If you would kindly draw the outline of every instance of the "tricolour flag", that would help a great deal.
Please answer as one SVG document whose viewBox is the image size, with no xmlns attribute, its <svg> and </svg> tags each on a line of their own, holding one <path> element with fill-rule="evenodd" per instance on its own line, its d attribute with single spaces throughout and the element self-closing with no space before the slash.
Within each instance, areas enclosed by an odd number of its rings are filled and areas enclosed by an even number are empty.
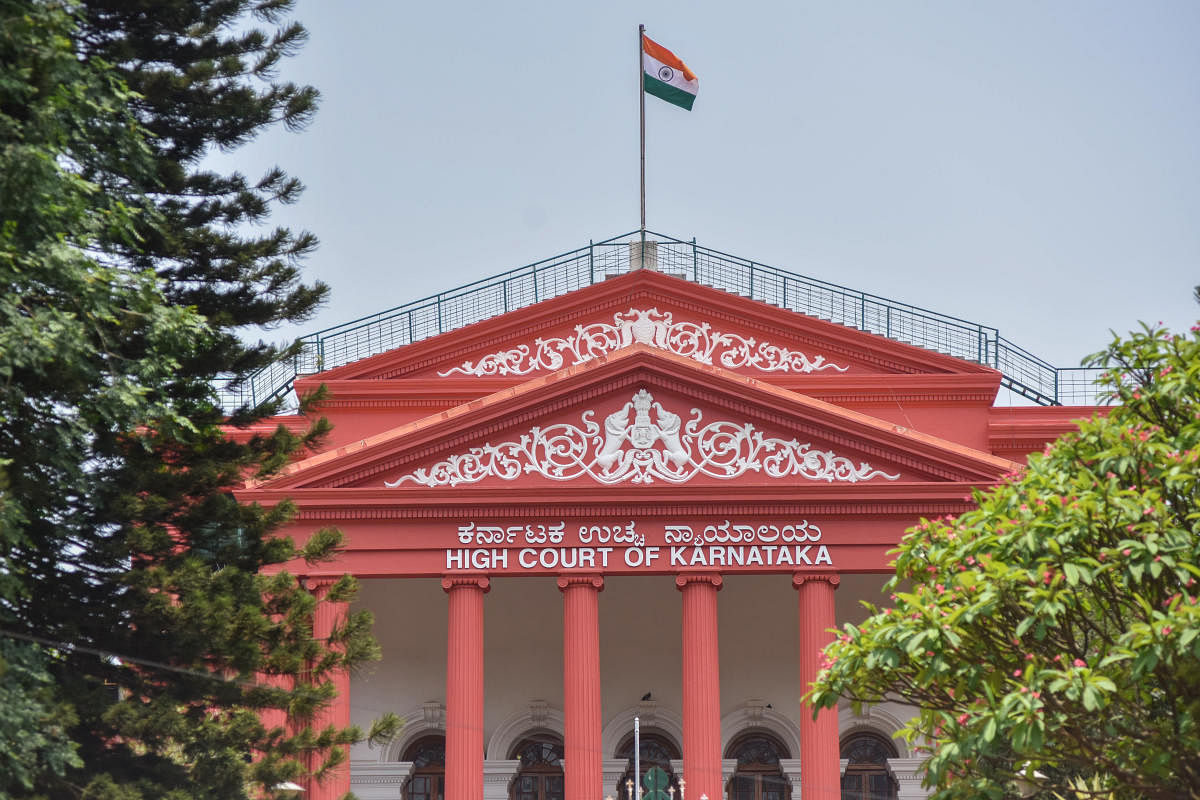
<svg viewBox="0 0 1200 800">
<path fill-rule="evenodd" d="M 646 92 L 690 111 L 698 91 L 698 80 L 695 74 L 672 52 L 642 34 L 642 56 L 644 72 L 643 84 Z"/>
</svg>

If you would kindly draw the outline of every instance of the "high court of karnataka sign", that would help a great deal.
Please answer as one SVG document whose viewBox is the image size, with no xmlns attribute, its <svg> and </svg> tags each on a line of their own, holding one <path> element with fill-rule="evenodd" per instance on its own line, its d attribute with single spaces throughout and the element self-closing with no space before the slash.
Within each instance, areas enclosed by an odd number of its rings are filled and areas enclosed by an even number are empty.
<svg viewBox="0 0 1200 800">
<path fill-rule="evenodd" d="M 354 747 L 348 769 L 308 789 L 307 797 L 335 797 L 352 788 L 361 798 L 575 800 L 628 796 L 634 716 L 641 718 L 643 773 L 652 768 L 663 790 L 699 799 L 923 797 L 912 754 L 890 737 L 911 711 L 888 703 L 855 715 L 846 707 L 814 719 L 799 700 L 816 671 L 828 629 L 862 617 L 859 599 L 878 600 L 893 546 L 918 518 L 960 513 L 971 506 L 971 489 L 994 484 L 1091 408 L 995 405 L 1009 372 L 796 311 L 701 283 L 697 272 L 643 269 L 636 240 L 628 262 L 569 291 L 550 291 L 473 325 L 445 323 L 439 306 L 436 333 L 353 360 L 329 356 L 294 381 L 299 393 L 325 383 L 330 395 L 318 410 L 336 425 L 327 449 L 292 465 L 280 479 L 243 490 L 240 498 L 271 504 L 290 497 L 300 509 L 288 532 L 300 540 L 325 525 L 341 527 L 348 541 L 336 562 L 300 573 L 318 590 L 346 571 L 363 579 L 359 602 L 374 613 L 383 662 L 343 680 L 331 719 L 364 725 L 386 710 L 406 718 L 401 736 L 386 748 Z M 316 633 L 327 632 L 346 608 L 323 602 Z"/>
</svg>

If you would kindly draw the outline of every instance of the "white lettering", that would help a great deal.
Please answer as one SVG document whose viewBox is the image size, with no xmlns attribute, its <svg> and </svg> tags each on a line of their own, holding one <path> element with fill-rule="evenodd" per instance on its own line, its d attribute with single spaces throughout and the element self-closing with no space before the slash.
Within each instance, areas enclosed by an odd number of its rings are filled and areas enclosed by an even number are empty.
<svg viewBox="0 0 1200 800">
<path fill-rule="evenodd" d="M 491 550 L 492 569 L 507 569 L 508 565 L 508 551 L 501 549 L 495 549 Z"/>
<path fill-rule="evenodd" d="M 706 554 L 704 549 L 700 547 L 694 547 L 692 552 L 691 563 L 692 566 L 700 565 L 703 566 L 707 566 Z"/>
<path fill-rule="evenodd" d="M 802 548 L 797 546 L 795 564 L 807 564 L 811 565 L 812 563 L 808 556 L 808 552 L 811 548 L 811 545 L 806 545 Z"/>
<path fill-rule="evenodd" d="M 457 569 L 465 569 L 465 550 L 459 549 L 452 550 L 447 548 L 446 553 L 446 570 Z"/>
<path fill-rule="evenodd" d="M 660 548 L 656 546 L 651 546 L 646 548 L 645 547 L 646 555 L 645 564 L 649 566 L 660 557 Z"/>
<path fill-rule="evenodd" d="M 686 564 L 684 557 L 685 547 L 677 546 L 672 546 L 670 549 L 670 566 L 685 566 Z"/>
<path fill-rule="evenodd" d="M 613 548 L 609 547 L 602 547 L 597 549 L 601 555 L 601 567 L 604 568 L 608 567 L 609 554 L 612 552 Z"/>
<path fill-rule="evenodd" d="M 632 567 L 636 567 L 640 566 L 644 563 L 645 555 L 644 551 L 639 548 L 626 548 L 624 551 L 624 560 L 627 566 Z"/>
<path fill-rule="evenodd" d="M 749 548 L 749 554 L 746 563 L 749 565 L 764 565 L 761 553 L 758 547 L 754 546 Z"/>
<path fill-rule="evenodd" d="M 820 545 L 817 554 L 814 564 L 827 564 L 832 565 L 832 561 L 828 550 L 825 545 Z"/>
<path fill-rule="evenodd" d="M 520 566 L 527 569 L 532 568 L 536 565 L 537 550 L 532 548 L 525 548 L 519 551 L 518 558 L 518 562 Z"/>
</svg>

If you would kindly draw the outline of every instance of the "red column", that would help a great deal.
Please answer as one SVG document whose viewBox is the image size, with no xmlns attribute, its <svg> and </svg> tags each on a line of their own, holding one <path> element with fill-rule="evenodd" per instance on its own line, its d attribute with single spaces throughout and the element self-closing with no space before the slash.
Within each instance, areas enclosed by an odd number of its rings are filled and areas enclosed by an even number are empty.
<svg viewBox="0 0 1200 800">
<path fill-rule="evenodd" d="M 348 610 L 348 602 L 330 602 L 324 598 L 330 587 L 339 580 L 340 576 L 309 578 L 305 586 L 318 597 L 313 620 L 313 634 L 315 639 L 327 643 L 334 628 L 345 621 Z M 317 712 L 313 721 L 317 731 L 332 725 L 339 728 L 349 727 L 350 721 L 349 674 L 344 670 L 336 670 L 331 676 L 337 694 L 328 706 Z M 335 800 L 350 791 L 349 760 L 345 760 L 319 782 L 311 780 L 305 796 L 314 800 Z"/>
<path fill-rule="evenodd" d="M 676 576 L 676 585 L 682 592 L 683 773 L 688 798 L 699 798 L 703 793 L 711 800 L 723 798 L 720 726 L 720 698 L 717 593 L 723 581 L 717 574 L 689 574 Z"/>
<path fill-rule="evenodd" d="M 556 583 L 563 594 L 564 688 L 564 780 L 565 796 L 577 800 L 601 800 L 603 789 L 601 738 L 601 684 L 599 662 L 598 594 L 604 587 L 603 578 L 594 576 L 561 576 Z"/>
<path fill-rule="evenodd" d="M 838 717 L 836 708 L 822 710 L 814 721 L 812 706 L 802 701 L 800 722 L 801 746 L 801 790 L 804 800 L 840 800 L 840 777 Z M 823 648 L 834 638 L 828 630 L 836 626 L 834 592 L 841 579 L 835 574 L 794 574 L 793 583 L 799 594 L 800 628 L 800 666 L 801 694 L 806 694 L 820 669 Z"/>
<path fill-rule="evenodd" d="M 442 586 L 449 596 L 446 701 L 446 739 L 445 796 L 457 800 L 483 800 L 483 722 L 484 700 L 483 646 L 483 595 L 491 588 L 487 577 L 471 576 L 455 576 L 443 578 Z"/>
</svg>

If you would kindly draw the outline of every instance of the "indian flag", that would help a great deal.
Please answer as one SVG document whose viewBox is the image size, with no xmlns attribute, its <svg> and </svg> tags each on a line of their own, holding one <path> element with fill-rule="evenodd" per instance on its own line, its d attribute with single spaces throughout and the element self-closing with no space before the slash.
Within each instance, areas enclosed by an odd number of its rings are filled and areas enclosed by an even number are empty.
<svg viewBox="0 0 1200 800">
<path fill-rule="evenodd" d="M 698 90 L 698 80 L 695 74 L 672 52 L 642 34 L 642 57 L 644 72 L 643 86 L 646 92 L 687 110 L 691 110 Z"/>
</svg>

